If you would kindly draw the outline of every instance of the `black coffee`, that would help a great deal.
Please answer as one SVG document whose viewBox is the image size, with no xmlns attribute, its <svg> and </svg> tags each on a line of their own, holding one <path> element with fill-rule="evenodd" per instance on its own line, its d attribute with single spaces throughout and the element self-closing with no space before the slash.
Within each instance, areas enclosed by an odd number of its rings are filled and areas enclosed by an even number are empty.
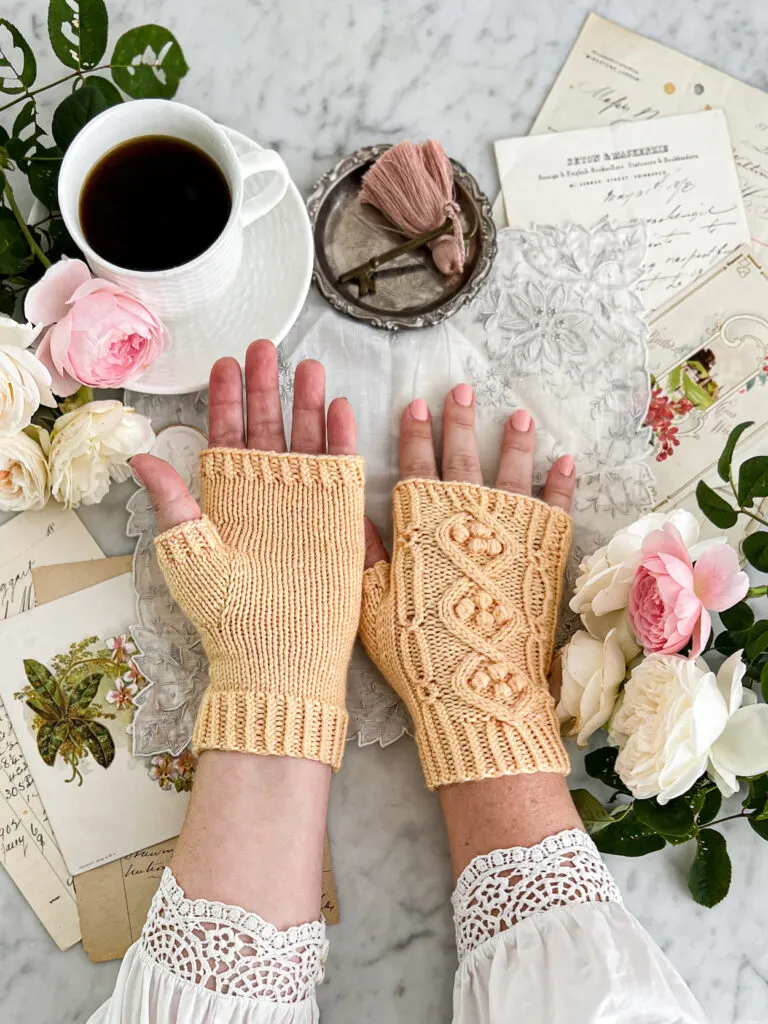
<svg viewBox="0 0 768 1024">
<path fill-rule="evenodd" d="M 231 196 L 227 180 L 217 164 L 200 149 L 191 143 L 167 136 L 146 136 L 125 142 L 107 153 L 89 174 L 82 189 L 80 201 L 80 221 L 85 238 L 98 255 L 121 268 L 143 271 L 165 270 L 187 263 L 208 249 L 221 233 L 231 213 Z"/>
</svg>

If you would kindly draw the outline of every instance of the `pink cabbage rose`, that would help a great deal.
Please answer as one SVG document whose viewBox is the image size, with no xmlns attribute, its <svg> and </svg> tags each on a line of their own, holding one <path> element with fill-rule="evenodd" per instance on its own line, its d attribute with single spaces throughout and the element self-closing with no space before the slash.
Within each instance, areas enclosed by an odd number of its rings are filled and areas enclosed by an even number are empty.
<svg viewBox="0 0 768 1024">
<path fill-rule="evenodd" d="M 72 395 L 82 384 L 100 388 L 117 387 L 144 371 L 167 346 L 168 334 L 162 322 L 142 303 L 113 283 L 92 276 L 86 264 L 79 260 L 63 259 L 48 269 L 42 278 L 26 293 L 25 316 L 32 324 L 48 327 L 35 354 L 51 373 L 53 391 L 60 396 Z"/>
<path fill-rule="evenodd" d="M 694 566 L 690 553 L 679 532 L 670 522 L 661 529 L 649 534 L 642 543 L 643 557 L 631 587 L 629 597 L 629 613 L 630 623 L 637 639 L 647 654 L 656 653 L 668 655 L 679 651 L 692 640 L 691 658 L 698 657 L 707 643 L 711 630 L 710 610 L 719 612 L 729 608 L 745 597 L 749 586 L 747 574 L 740 571 L 737 553 L 725 543 L 712 544 L 699 555 Z"/>
</svg>

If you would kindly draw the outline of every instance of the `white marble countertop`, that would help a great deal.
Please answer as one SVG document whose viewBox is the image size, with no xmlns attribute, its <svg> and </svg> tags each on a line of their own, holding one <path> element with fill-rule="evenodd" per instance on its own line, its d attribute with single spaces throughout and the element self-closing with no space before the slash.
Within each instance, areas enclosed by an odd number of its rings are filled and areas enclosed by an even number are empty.
<svg viewBox="0 0 768 1024">
<path fill-rule="evenodd" d="M 337 158 L 362 145 L 432 135 L 473 172 L 492 198 L 498 187 L 491 154 L 494 138 L 525 133 L 593 3 L 588 0 L 335 0 L 231 0 L 219 5 L 195 0 L 110 0 L 111 37 L 146 20 L 170 26 L 181 42 L 191 69 L 177 96 L 281 152 L 304 193 Z M 343 922 L 332 929 L 327 983 L 318 992 L 324 1020 L 332 1023 L 449 1021 L 455 956 L 449 903 L 450 879 L 446 843 L 437 800 L 424 790 L 413 743 L 403 739 L 387 749 L 349 747 L 332 792 L 330 830 Z M 694 905 L 684 885 L 690 850 L 677 847 L 638 861 L 612 858 L 610 863 L 629 906 L 677 966 L 715 1024 L 754 1024 L 768 1020 L 768 945 L 765 940 L 765 846 L 740 822 L 726 830 L 735 867 L 732 889 L 725 902 L 711 911 Z M 119 964 L 91 965 L 80 947 L 60 954 L 6 875 L 0 874 L 0 1018 L 6 1024 L 81 1024 L 111 990 Z M 755 1 L 725 4 L 711 0 L 598 1 L 594 6 L 602 13 L 765 89 L 768 79 L 762 42 L 768 32 L 768 7 Z M 123 507 L 131 485 L 116 487 L 103 505 L 83 511 L 83 519 L 109 555 L 128 551 Z M 36 39 L 36 52 L 47 51 L 45 0 L 6 0 L 3 13 Z M 40 60 L 40 82 L 56 78 L 54 61 Z"/>
</svg>

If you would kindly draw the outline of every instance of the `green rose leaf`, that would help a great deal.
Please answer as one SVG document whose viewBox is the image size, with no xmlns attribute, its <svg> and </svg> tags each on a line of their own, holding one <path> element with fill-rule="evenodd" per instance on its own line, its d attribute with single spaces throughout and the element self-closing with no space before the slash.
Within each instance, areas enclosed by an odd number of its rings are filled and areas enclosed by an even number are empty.
<svg viewBox="0 0 768 1024">
<path fill-rule="evenodd" d="M 689 873 L 688 886 L 696 902 L 707 907 L 713 907 L 727 895 L 731 880 L 731 864 L 724 836 L 712 829 L 703 829 L 697 837 L 697 852 Z"/>
<path fill-rule="evenodd" d="M 26 677 L 32 687 L 58 709 L 64 711 L 65 703 L 58 682 L 47 667 L 34 659 L 24 659 L 24 666 Z"/>
<path fill-rule="evenodd" d="M 768 661 L 762 666 L 760 679 L 762 696 L 764 701 L 768 704 Z"/>
<path fill-rule="evenodd" d="M 57 208 L 58 202 L 57 190 L 59 173 L 63 154 L 59 147 L 55 146 L 48 148 L 40 147 L 34 155 L 30 158 L 27 172 L 30 188 L 33 194 L 49 211 Z"/>
<path fill-rule="evenodd" d="M 633 805 L 633 810 L 637 820 L 655 832 L 665 836 L 690 838 L 695 830 L 694 815 L 693 810 L 688 800 L 682 796 L 672 800 L 664 806 L 658 804 L 656 799 L 636 800 Z"/>
<path fill-rule="evenodd" d="M 726 500 L 702 480 L 698 484 L 696 490 L 696 496 L 699 507 L 705 516 L 720 529 L 727 529 L 735 525 L 738 519 L 738 514 Z"/>
<path fill-rule="evenodd" d="M 94 673 L 87 676 L 75 684 L 69 695 L 69 707 L 72 711 L 81 710 L 89 706 L 95 697 L 103 677 L 103 673 Z"/>
<path fill-rule="evenodd" d="M 45 133 L 37 121 L 35 100 L 30 100 L 23 104 L 14 121 L 11 137 L 8 141 L 7 146 L 9 155 L 23 172 L 27 172 L 29 158 L 33 156 L 40 147 L 40 139 L 44 137 Z"/>
<path fill-rule="evenodd" d="M 744 601 L 743 601 L 720 613 L 721 622 L 726 629 L 730 631 L 737 630 L 747 630 L 754 624 L 754 613 L 751 607 Z"/>
<path fill-rule="evenodd" d="M 597 779 L 606 785 L 626 795 L 631 795 L 630 791 L 615 772 L 615 764 L 619 751 L 614 747 L 603 747 L 589 753 L 585 757 L 585 768 L 590 777 Z"/>
<path fill-rule="evenodd" d="M 744 809 L 762 810 L 768 801 L 768 773 L 754 777 L 748 780 L 748 793 L 742 805 Z"/>
<path fill-rule="evenodd" d="M 750 427 L 754 425 L 754 421 L 747 421 L 739 424 L 731 430 L 722 453 L 718 461 L 717 468 L 718 474 L 723 481 L 727 483 L 730 478 L 730 474 L 733 456 L 735 448 L 742 434 Z"/>
<path fill-rule="evenodd" d="M 46 765 L 53 766 L 58 752 L 68 733 L 68 724 L 63 722 L 47 723 L 42 725 L 37 734 L 37 747 L 41 757 Z"/>
<path fill-rule="evenodd" d="M 18 29 L 5 18 L 0 18 L 0 92 L 12 95 L 25 92 L 35 81 L 37 69 L 34 53 Z"/>
<path fill-rule="evenodd" d="M 117 41 L 111 62 L 112 76 L 116 85 L 131 98 L 173 98 L 180 82 L 189 69 L 179 44 L 170 31 L 163 27 L 151 24 L 138 27 L 128 31 Z"/>
<path fill-rule="evenodd" d="M 738 631 L 720 633 L 714 643 L 715 650 L 724 655 L 729 656 L 737 651 L 745 648 L 749 635 L 749 630 L 736 630 Z"/>
<path fill-rule="evenodd" d="M 746 660 L 751 661 L 757 658 L 764 651 L 768 648 L 768 619 L 762 619 L 755 623 L 751 628 L 747 636 L 747 641 L 745 649 Z"/>
<path fill-rule="evenodd" d="M 637 819 L 632 810 L 618 820 L 597 832 L 594 837 L 595 844 L 601 852 L 631 857 L 639 857 L 662 849 L 666 843 L 665 839 Z"/>
<path fill-rule="evenodd" d="M 750 507 L 753 503 L 754 498 L 768 496 L 768 456 L 756 456 L 745 461 L 740 467 L 737 491 L 737 500 L 742 507 Z"/>
<path fill-rule="evenodd" d="M 114 742 L 107 728 L 99 722 L 79 720 L 77 724 L 77 730 L 83 741 L 98 764 L 104 768 L 108 768 L 114 759 L 115 753 Z"/>
<path fill-rule="evenodd" d="M 123 102 L 123 98 L 121 94 L 114 84 L 108 79 L 95 74 L 91 74 L 86 78 L 85 83 L 85 87 L 95 88 L 101 92 L 109 107 L 113 106 Z M 80 88 L 84 87 L 80 84 Z"/>
<path fill-rule="evenodd" d="M 52 47 L 56 55 L 63 64 L 76 70 L 88 70 L 96 66 L 104 54 L 107 45 L 108 17 L 104 0 L 50 0 L 48 12 L 48 31 Z"/>
<path fill-rule="evenodd" d="M 747 818 L 752 829 L 763 839 L 768 841 L 768 819 L 758 815 L 752 815 Z"/>
<path fill-rule="evenodd" d="M 598 799 L 585 789 L 571 790 L 571 796 L 587 832 L 591 835 L 597 832 L 613 821 L 611 814 L 605 809 Z"/>
<path fill-rule="evenodd" d="M 33 260 L 26 240 L 12 212 L 6 208 L 0 208 L 0 274 L 11 276 L 23 273 Z"/>
<path fill-rule="evenodd" d="M 64 152 L 78 133 L 88 122 L 109 106 L 103 95 L 98 89 L 84 86 L 65 98 L 59 105 L 53 114 L 52 125 L 52 133 L 56 142 Z"/>
<path fill-rule="evenodd" d="M 715 787 L 705 794 L 702 806 L 698 814 L 697 819 L 700 826 L 708 824 L 715 819 L 720 809 L 722 801 L 722 793 Z"/>
<path fill-rule="evenodd" d="M 746 537 L 742 545 L 744 556 L 750 564 L 761 572 L 768 572 L 768 532 L 764 531 L 758 531 Z"/>
</svg>

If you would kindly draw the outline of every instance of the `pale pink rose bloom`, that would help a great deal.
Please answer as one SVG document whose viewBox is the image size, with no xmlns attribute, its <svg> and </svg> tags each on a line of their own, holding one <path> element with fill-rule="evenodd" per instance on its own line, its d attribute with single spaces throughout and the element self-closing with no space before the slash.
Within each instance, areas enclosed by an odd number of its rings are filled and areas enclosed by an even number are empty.
<svg viewBox="0 0 768 1024">
<path fill-rule="evenodd" d="M 35 354 L 51 373 L 54 392 L 62 397 L 72 394 L 83 384 L 100 388 L 117 387 L 144 371 L 167 346 L 168 334 L 162 322 L 141 302 L 111 282 L 93 277 L 83 261 L 64 259 L 48 269 L 42 279 L 29 290 L 25 303 L 25 316 L 32 323 L 49 327 Z"/>
<path fill-rule="evenodd" d="M 737 553 L 728 544 L 714 544 L 705 549 L 693 564 L 690 553 L 679 532 L 669 523 L 648 535 L 642 543 L 643 558 L 637 571 L 629 594 L 629 619 L 636 638 L 647 653 L 673 654 L 679 651 L 692 640 L 691 658 L 698 657 L 707 643 L 711 630 L 710 611 L 720 612 L 729 608 L 745 597 L 749 586 L 747 575 L 740 571 Z"/>
</svg>

